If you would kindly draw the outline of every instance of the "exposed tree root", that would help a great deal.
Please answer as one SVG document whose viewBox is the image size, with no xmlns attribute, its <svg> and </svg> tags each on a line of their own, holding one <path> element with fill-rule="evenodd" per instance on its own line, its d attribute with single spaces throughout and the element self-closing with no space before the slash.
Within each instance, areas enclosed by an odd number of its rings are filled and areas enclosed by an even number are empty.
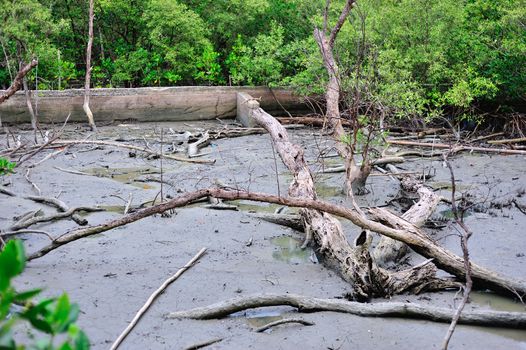
<svg viewBox="0 0 526 350">
<path fill-rule="evenodd" d="M 260 294 L 258 295 L 246 296 L 235 298 L 214 304 L 185 311 L 172 312 L 166 315 L 167 318 L 213 319 L 225 317 L 237 312 L 253 308 L 287 305 L 297 308 L 299 312 L 309 313 L 327 311 L 347 313 L 364 317 L 394 317 L 431 320 L 429 321 L 450 323 L 455 311 L 450 309 L 410 303 L 393 302 L 379 303 L 363 303 L 348 301 L 340 299 L 327 299 L 291 294 Z M 480 326 L 526 329 L 526 312 L 507 312 L 487 310 L 479 311 L 466 311 L 459 317 L 459 323 Z"/>
</svg>

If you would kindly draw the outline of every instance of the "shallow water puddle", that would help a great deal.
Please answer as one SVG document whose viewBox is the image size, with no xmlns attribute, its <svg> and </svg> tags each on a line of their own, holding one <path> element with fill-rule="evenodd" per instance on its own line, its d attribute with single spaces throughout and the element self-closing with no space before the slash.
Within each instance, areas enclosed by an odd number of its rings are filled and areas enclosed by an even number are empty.
<svg viewBox="0 0 526 350">
<path fill-rule="evenodd" d="M 448 190 L 452 191 L 452 186 L 451 182 L 445 181 L 443 182 L 432 182 L 427 184 L 433 189 L 436 190 L 442 190 L 440 189 Z M 470 190 L 476 187 L 472 184 L 461 184 L 457 182 L 455 186 L 456 191 L 465 191 Z"/>
<path fill-rule="evenodd" d="M 154 168 L 147 167 L 125 168 L 115 168 L 97 167 L 93 167 L 95 168 L 83 169 L 83 173 L 84 172 L 91 175 L 99 177 L 104 177 L 109 178 L 122 183 L 129 184 L 136 187 L 143 189 L 152 189 L 156 187 L 135 180 L 139 177 L 143 175 L 154 174 L 158 174 L 161 172 Z"/>
<path fill-rule="evenodd" d="M 526 306 L 519 302 L 495 294 L 476 291 L 470 293 L 471 304 L 474 305 L 484 307 L 488 307 L 492 310 L 498 311 L 515 312 L 526 312 Z M 499 328 L 495 328 L 476 326 L 468 326 L 483 332 L 501 336 L 521 342 L 522 348 L 526 349 L 526 332 L 523 330 Z"/>
<path fill-rule="evenodd" d="M 444 218 L 447 219 L 451 219 L 451 220 L 455 219 L 455 217 L 453 212 L 451 209 L 447 209 L 439 212 L 439 215 Z M 463 214 L 463 218 L 465 218 L 471 216 L 471 212 L 469 211 L 464 211 Z"/>
<path fill-rule="evenodd" d="M 497 311 L 520 312 L 526 312 L 526 306 L 523 304 L 507 298 L 494 294 L 490 293 L 476 292 L 472 292 L 470 295 L 471 302 L 482 306 L 485 306 Z M 526 340 L 526 333 L 525 338 Z"/>
<path fill-rule="evenodd" d="M 332 186 L 327 184 L 323 182 L 320 182 L 315 184 L 316 192 L 318 196 L 323 198 L 344 196 L 343 195 L 342 186 Z"/>
<path fill-rule="evenodd" d="M 121 214 L 124 212 L 125 206 L 121 205 L 99 205 L 96 207 L 103 209 L 108 212 L 120 213 Z"/>
<path fill-rule="evenodd" d="M 248 324 L 253 327 L 258 328 L 268 324 L 285 318 L 285 314 L 296 309 L 289 307 L 274 307 L 268 308 L 260 308 L 252 309 L 232 314 L 230 317 L 245 317 Z"/>
<path fill-rule="evenodd" d="M 241 211 L 252 212 L 257 212 L 272 213 L 276 212 L 276 210 L 282 206 L 275 204 L 260 203 L 248 202 L 248 203 L 242 200 L 235 200 L 233 201 L 228 201 L 228 204 L 235 205 L 239 208 L 237 209 Z"/>
<path fill-rule="evenodd" d="M 292 264 L 299 264 L 309 262 L 312 249 L 308 248 L 304 249 L 301 249 L 302 242 L 300 240 L 287 236 L 272 238 L 271 242 L 279 248 L 274 251 L 272 255 L 275 260 L 283 261 Z"/>
</svg>

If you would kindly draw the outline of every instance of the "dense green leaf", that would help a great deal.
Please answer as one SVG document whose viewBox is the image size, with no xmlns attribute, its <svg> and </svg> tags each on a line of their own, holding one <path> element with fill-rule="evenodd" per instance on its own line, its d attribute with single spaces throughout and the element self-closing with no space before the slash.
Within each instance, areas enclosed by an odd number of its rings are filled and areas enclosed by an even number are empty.
<svg viewBox="0 0 526 350">
<path fill-rule="evenodd" d="M 25 257 L 24 248 L 22 242 L 17 240 L 11 240 L 6 244 L 4 248 L 0 253 L 0 293 L 6 290 L 9 285 L 11 279 L 19 274 L 23 271 L 25 264 Z"/>
</svg>

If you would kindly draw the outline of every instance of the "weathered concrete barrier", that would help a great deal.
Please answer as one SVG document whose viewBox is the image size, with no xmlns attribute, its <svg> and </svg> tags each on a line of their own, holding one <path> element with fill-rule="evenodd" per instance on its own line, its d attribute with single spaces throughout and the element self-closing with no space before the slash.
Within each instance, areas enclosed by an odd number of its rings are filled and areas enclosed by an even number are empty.
<svg viewBox="0 0 526 350">
<path fill-rule="evenodd" d="M 149 121 L 194 120 L 236 117 L 237 92 L 244 92 L 256 98 L 261 98 L 260 104 L 267 112 L 279 114 L 284 113 L 283 107 L 292 112 L 300 113 L 308 109 L 290 90 L 282 89 L 271 89 L 264 87 L 164 87 L 166 88 L 98 89 L 91 89 L 90 106 L 96 122 L 105 121 L 131 120 L 144 122 Z M 38 104 L 39 121 L 43 123 L 58 123 L 64 121 L 67 115 L 71 112 L 70 121 L 85 121 L 86 117 L 82 109 L 83 97 L 83 89 L 72 89 L 60 91 L 44 90 L 33 92 L 33 102 Z M 23 93 L 19 91 L 8 100 L 0 105 L 0 116 L 3 123 L 16 123 L 29 122 L 30 118 Z"/>
<path fill-rule="evenodd" d="M 248 127 L 255 127 L 257 123 L 251 116 L 253 108 L 257 108 L 260 107 L 259 101 L 256 100 L 246 92 L 237 92 L 237 105 L 236 118 L 243 126 Z"/>
</svg>

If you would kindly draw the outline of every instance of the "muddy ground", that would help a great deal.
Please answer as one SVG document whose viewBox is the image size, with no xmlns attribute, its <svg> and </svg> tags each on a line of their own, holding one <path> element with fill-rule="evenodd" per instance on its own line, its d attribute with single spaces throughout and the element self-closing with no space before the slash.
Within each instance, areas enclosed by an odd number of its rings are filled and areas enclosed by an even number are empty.
<svg viewBox="0 0 526 350">
<path fill-rule="evenodd" d="M 277 293 L 287 292 L 319 297 L 339 297 L 349 289 L 337 274 L 318 264 L 313 251 L 298 249 L 302 235 L 292 230 L 251 217 L 250 212 L 273 212 L 278 208 L 273 205 L 238 202 L 239 211 L 205 209 L 201 204 L 178 210 L 170 217 L 156 216 L 66 245 L 31 263 L 15 284 L 21 289 L 45 286 L 45 295 L 57 295 L 66 291 L 82 310 L 79 322 L 89 336 L 93 349 L 107 349 L 125 327 L 153 291 L 203 247 L 209 248 L 207 254 L 164 292 L 122 344 L 121 349 L 178 349 L 216 338 L 224 338 L 209 349 L 438 349 L 449 325 L 424 321 L 393 318 L 368 318 L 328 312 L 297 314 L 293 308 L 271 308 L 255 310 L 219 320 L 197 321 L 163 319 L 165 313 L 204 305 L 236 296 L 262 292 Z M 515 207 L 490 208 L 490 202 L 501 201 L 504 205 L 511 197 L 526 205 L 526 196 L 516 197 L 526 186 L 526 157 L 461 153 L 452 159 L 460 191 L 474 194 L 481 207 L 468 213 L 466 223 L 475 232 L 469 243 L 472 261 L 512 277 L 526 280 L 526 216 Z M 152 201 L 160 190 L 160 183 L 136 181 L 160 176 L 160 159 L 146 159 L 140 153 L 131 158 L 128 150 L 85 145 L 74 147 L 32 169 L 29 176 L 45 196 L 57 196 L 70 206 L 98 206 L 107 210 L 86 215 L 91 226 L 121 216 L 126 200 L 133 194 L 132 207 Z M 215 165 L 203 165 L 164 160 L 163 177 L 172 184 L 163 186 L 164 194 L 173 197 L 182 192 L 205 187 L 218 181 L 239 188 L 276 193 L 286 193 L 290 177 L 280 160 L 274 156 L 269 135 L 254 135 L 216 140 L 201 152 L 211 152 L 202 158 L 216 160 Z M 146 141 L 155 147 L 163 127 L 165 147 L 180 132 L 223 127 L 219 122 L 193 122 L 189 123 L 126 124 L 99 127 L 99 139 L 127 141 L 143 146 Z M 458 326 L 449 349 L 526 349 L 526 332 L 506 329 Z M 19 215 L 40 208 L 49 214 L 56 210 L 19 197 L 37 194 L 25 177 L 26 166 L 43 158 L 50 150 L 35 156 L 13 175 L 1 179 L 3 185 L 20 196 L 15 198 L 0 194 L 0 226 L 5 228 Z M 339 164 L 338 158 L 318 158 L 319 152 L 328 146 L 314 128 L 291 129 L 292 140 L 305 146 L 314 171 Z M 432 171 L 435 175 L 429 184 L 450 197 L 449 174 L 438 158 L 411 158 L 399 167 L 406 171 Z M 362 205 L 384 205 L 398 194 L 398 181 L 384 176 L 371 176 L 368 185 L 371 193 L 359 199 Z M 446 206 L 439 206 L 434 218 L 446 227 L 439 230 L 428 229 L 443 246 L 460 253 L 457 230 L 445 220 L 452 215 Z M 525 311 L 524 305 L 486 293 L 476 292 L 468 308 Z M 342 174 L 317 174 L 320 197 L 339 203 L 347 202 L 341 192 Z M 459 300 L 454 291 L 413 296 L 398 296 L 393 299 L 454 308 Z M 258 325 L 294 314 L 315 323 L 315 326 L 281 325 L 263 334 L 253 331 Z M 72 221 L 64 220 L 32 227 L 58 235 L 78 226 Z M 47 243 L 44 235 L 23 235 L 29 253 Z M 83 126 L 70 125 L 63 138 L 83 139 L 89 133 Z M 349 223 L 343 223 L 350 240 L 358 231 Z M 31 132 L 13 129 L 14 133 L 31 140 Z M 84 175 L 69 173 L 63 169 L 82 171 Z M 420 257 L 412 255 L 412 262 L 422 261 Z"/>
</svg>

